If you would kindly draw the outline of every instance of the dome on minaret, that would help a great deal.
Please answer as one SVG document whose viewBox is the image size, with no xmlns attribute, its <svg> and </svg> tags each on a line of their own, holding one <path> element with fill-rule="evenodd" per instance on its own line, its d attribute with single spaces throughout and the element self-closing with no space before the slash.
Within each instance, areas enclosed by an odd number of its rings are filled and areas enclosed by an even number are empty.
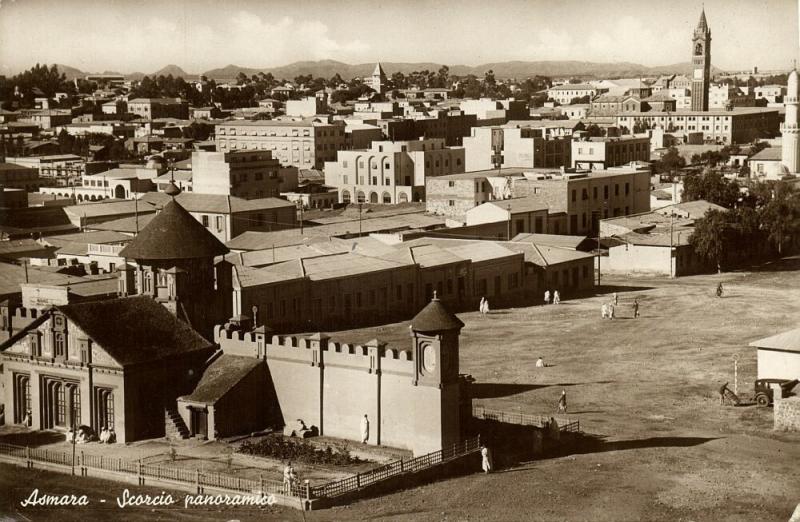
<svg viewBox="0 0 800 522">
<path fill-rule="evenodd" d="M 787 89 L 787 96 L 798 96 L 798 75 L 797 70 L 793 70 L 788 74 Z"/>
</svg>

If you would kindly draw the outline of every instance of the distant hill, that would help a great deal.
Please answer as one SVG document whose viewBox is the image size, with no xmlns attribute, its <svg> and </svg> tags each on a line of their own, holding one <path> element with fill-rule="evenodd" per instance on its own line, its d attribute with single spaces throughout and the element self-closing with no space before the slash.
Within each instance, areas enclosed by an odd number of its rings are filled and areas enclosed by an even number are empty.
<svg viewBox="0 0 800 522">
<path fill-rule="evenodd" d="M 150 77 L 165 76 L 171 75 L 176 78 L 181 77 L 185 79 L 193 79 L 198 77 L 198 75 L 186 73 L 181 67 L 173 64 L 170 64 L 153 73 L 149 75 Z"/>
<path fill-rule="evenodd" d="M 55 64 L 57 67 L 60 73 L 65 73 L 67 80 L 73 80 L 77 78 L 83 79 L 88 73 L 82 71 L 76 68 L 62 64 Z"/>
<path fill-rule="evenodd" d="M 487 71 L 492 70 L 497 78 L 525 78 L 537 75 L 556 77 L 574 77 L 597 78 L 651 76 L 666 74 L 691 74 L 692 66 L 690 62 L 662 66 L 650 67 L 629 62 L 605 63 L 574 61 L 510 61 L 481 64 L 477 66 L 455 65 L 449 66 L 451 74 L 461 76 L 473 74 L 481 78 Z M 330 78 L 338 73 L 344 78 L 362 77 L 371 74 L 375 66 L 375 63 L 349 64 L 332 60 L 294 62 L 284 66 L 260 69 L 233 65 L 207 71 L 203 75 L 216 79 L 233 79 L 242 71 L 249 76 L 261 72 L 270 73 L 277 78 L 291 79 L 297 76 L 310 74 L 316 77 Z M 388 76 L 396 72 L 409 73 L 423 70 L 438 71 L 443 65 L 430 62 L 408 63 L 380 62 Z M 722 71 L 712 67 L 712 75 Z"/>
</svg>

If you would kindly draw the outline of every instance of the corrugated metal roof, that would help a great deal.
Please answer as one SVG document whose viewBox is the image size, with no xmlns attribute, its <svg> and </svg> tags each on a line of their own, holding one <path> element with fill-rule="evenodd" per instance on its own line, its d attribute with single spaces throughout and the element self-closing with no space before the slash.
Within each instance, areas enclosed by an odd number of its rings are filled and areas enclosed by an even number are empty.
<svg viewBox="0 0 800 522">
<path fill-rule="evenodd" d="M 748 345 L 755 347 L 800 352 L 800 328 L 798 328 L 769 337 L 752 342 Z"/>
</svg>

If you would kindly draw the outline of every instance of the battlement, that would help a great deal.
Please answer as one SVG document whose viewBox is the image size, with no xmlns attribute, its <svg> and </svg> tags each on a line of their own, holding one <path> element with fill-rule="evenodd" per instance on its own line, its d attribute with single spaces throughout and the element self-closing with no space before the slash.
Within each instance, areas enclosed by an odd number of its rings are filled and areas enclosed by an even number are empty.
<svg viewBox="0 0 800 522">
<path fill-rule="evenodd" d="M 261 332 L 234 330 L 226 330 L 221 324 L 214 327 L 214 341 L 219 344 L 223 351 L 240 355 L 250 355 L 258 357 L 272 351 L 290 348 L 301 350 L 317 350 L 338 354 L 366 357 L 371 355 L 372 351 L 376 350 L 379 357 L 393 360 L 408 361 L 413 361 L 413 353 L 411 349 L 406 350 L 386 348 L 386 344 L 379 341 L 366 344 L 331 342 L 325 334 L 319 333 L 307 336 L 288 335 L 284 336 L 276 335 L 268 336 Z"/>
</svg>

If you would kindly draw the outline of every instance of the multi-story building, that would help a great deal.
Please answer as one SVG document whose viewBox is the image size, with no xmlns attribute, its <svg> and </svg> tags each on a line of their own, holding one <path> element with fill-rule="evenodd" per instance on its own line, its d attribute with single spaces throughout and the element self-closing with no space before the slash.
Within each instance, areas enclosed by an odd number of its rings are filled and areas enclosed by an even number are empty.
<svg viewBox="0 0 800 522">
<path fill-rule="evenodd" d="M 763 86 L 753 88 L 754 95 L 757 100 L 766 99 L 770 103 L 783 103 L 783 98 L 787 92 L 787 87 L 782 85 L 767 85 Z"/>
<path fill-rule="evenodd" d="M 296 167 L 283 167 L 278 160 L 273 158 L 270 151 L 209 152 L 201 151 L 192 153 L 192 191 L 199 194 L 216 194 L 233 196 L 245 199 L 254 199 L 266 197 L 278 197 L 281 192 L 294 190 L 297 186 L 298 172 Z"/>
<path fill-rule="evenodd" d="M 0 164 L 0 186 L 11 189 L 11 188 L 22 189 L 29 192 L 36 192 L 40 186 L 45 183 L 39 176 L 37 169 L 19 165 L 14 163 L 6 163 L 4 162 Z"/>
<path fill-rule="evenodd" d="M 428 179 L 426 206 L 428 212 L 447 216 L 455 220 L 464 221 L 469 210 L 485 202 L 515 198 L 530 198 L 529 204 L 548 209 L 547 226 L 548 233 L 560 234 L 585 235 L 597 231 L 599 220 L 610 215 L 617 216 L 650 211 L 649 170 L 638 171 L 625 169 L 600 171 L 566 172 L 543 169 L 508 169 L 474 172 Z"/>
<path fill-rule="evenodd" d="M 70 110 L 66 109 L 47 109 L 35 111 L 27 111 L 25 117 L 20 119 L 21 122 L 29 122 L 37 126 L 41 129 L 49 129 L 72 122 L 72 114 Z"/>
<path fill-rule="evenodd" d="M 496 100 L 488 98 L 482 98 L 475 100 L 465 100 L 460 103 L 460 108 L 463 114 L 476 116 L 478 120 L 491 121 L 502 124 L 512 120 L 528 119 L 529 111 L 527 102 L 520 100 L 507 99 L 503 100 Z"/>
<path fill-rule="evenodd" d="M 634 161 L 650 161 L 650 137 L 642 137 L 630 136 L 619 138 L 606 138 L 600 137 L 586 138 L 572 141 L 571 146 L 572 167 L 577 169 L 604 170 L 608 168 L 627 164 Z"/>
<path fill-rule="evenodd" d="M 168 118 L 189 119 L 189 103 L 178 98 L 136 98 L 128 101 L 128 112 L 145 119 Z"/>
<path fill-rule="evenodd" d="M 477 171 L 500 167 L 545 168 L 568 166 L 570 162 L 570 137 L 545 137 L 545 133 L 542 129 L 526 127 L 519 128 L 503 127 L 474 127 L 471 136 L 463 139 L 466 159 L 466 171 Z"/>
<path fill-rule="evenodd" d="M 327 112 L 327 107 L 326 98 L 323 92 L 323 96 L 311 96 L 296 100 L 287 100 L 286 105 L 285 114 L 288 116 L 311 117 L 319 114 L 323 114 Z"/>
<path fill-rule="evenodd" d="M 345 126 L 343 122 L 329 123 L 320 119 L 295 120 L 231 121 L 219 124 L 215 127 L 217 150 L 223 152 L 247 150 L 271 151 L 273 157 L 279 160 L 281 164 L 304 169 L 314 168 L 321 169 L 326 161 L 336 161 L 336 152 L 346 148 Z"/>
<path fill-rule="evenodd" d="M 553 100 L 563 105 L 570 104 L 574 98 L 582 98 L 588 96 L 590 99 L 600 93 L 597 87 L 587 84 L 564 84 L 554 86 L 547 90 L 548 98 Z"/>
<path fill-rule="evenodd" d="M 340 151 L 336 161 L 325 163 L 325 184 L 339 189 L 339 202 L 399 203 L 424 200 L 426 179 L 430 177 L 464 172 L 464 149 L 459 147 L 446 147 L 443 139 L 423 139 L 416 141 L 374 141 L 370 149 L 346 151 Z"/>
<path fill-rule="evenodd" d="M 651 128 L 658 126 L 668 131 L 703 132 L 704 140 L 722 143 L 747 143 L 759 138 L 768 138 L 777 136 L 780 125 L 780 115 L 778 108 L 737 107 L 724 110 L 720 109 L 701 111 L 680 110 L 674 113 L 657 113 L 653 112 L 621 114 L 615 116 L 617 128 L 626 128 L 630 133 L 636 123 L 645 124 Z"/>
</svg>

